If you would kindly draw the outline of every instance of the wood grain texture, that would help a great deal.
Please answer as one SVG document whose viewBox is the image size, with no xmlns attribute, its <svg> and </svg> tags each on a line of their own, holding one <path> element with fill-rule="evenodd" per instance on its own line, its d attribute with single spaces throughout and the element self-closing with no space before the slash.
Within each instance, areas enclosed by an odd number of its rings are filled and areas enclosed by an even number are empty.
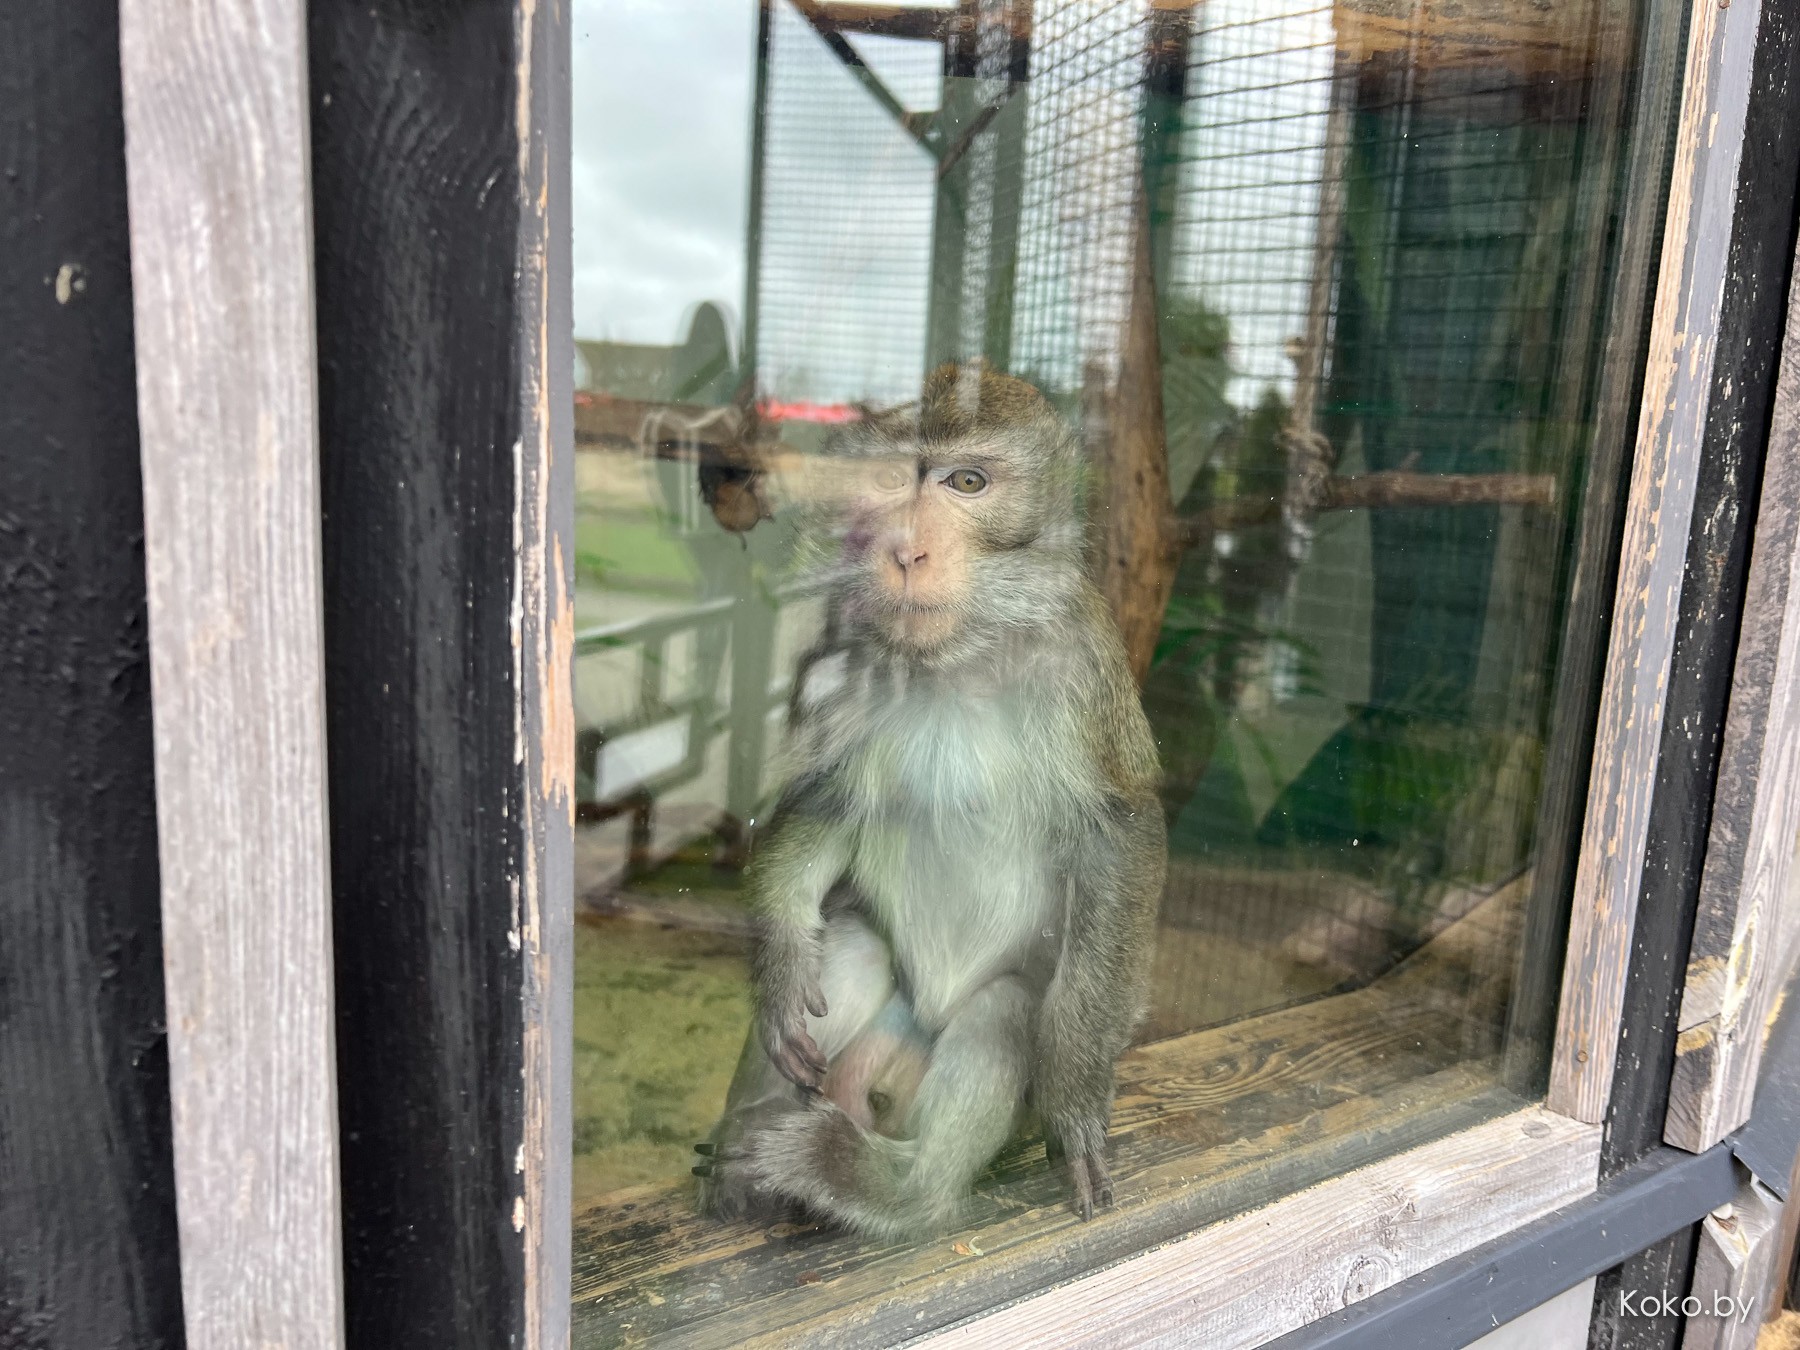
<svg viewBox="0 0 1800 1350">
<path fill-rule="evenodd" d="M 1800 60 L 1800 9 L 1785 1 L 1763 4 L 1733 216 L 1727 282 L 1719 322 L 1715 366 L 1702 445 L 1641 884 L 1606 1129 L 1602 1176 L 1610 1176 L 1661 1143 L 1676 1052 L 1678 1013 L 1700 893 L 1746 593 L 1789 288 L 1797 187 L 1800 183 L 1800 99 L 1794 98 L 1794 72 Z M 1642 1333 L 1627 1332 L 1622 1344 L 1637 1345 Z M 1647 54 L 1645 68 L 1671 68 Z"/>
<path fill-rule="evenodd" d="M 25 1350 L 171 1350 L 181 1344 L 182 1325 L 163 994 L 151 709 L 117 8 L 113 0 L 32 0 L 0 7 L 0 539 L 0 1151 L 0 1344 Z"/>
<path fill-rule="evenodd" d="M 1681 1350 L 1754 1350 L 1775 1284 L 1770 1275 L 1780 1244 L 1780 1203 L 1752 1177 L 1743 1181 L 1732 1204 L 1708 1216 L 1701 1224 L 1689 1294 L 1699 1299 L 1702 1313 L 1688 1318 Z M 1715 1315 L 1713 1309 L 1733 1308 L 1731 1315 Z M 1747 1310 L 1740 1317 L 1735 1310 Z"/>
<path fill-rule="evenodd" d="M 566 5 L 495 2 L 370 6 L 355 0 L 313 0 L 309 7 L 319 340 L 326 639 L 348 1340 L 358 1350 L 464 1350 L 560 1344 L 567 1316 L 566 1198 L 571 906 L 568 574 L 572 523 L 567 245 Z"/>
<path fill-rule="evenodd" d="M 1254 1346 L 1388 1286 L 1594 1191 L 1597 1179 L 1600 1130 L 1539 1107 L 1530 1107 L 1353 1172 L 929 1339 L 933 1347 L 1092 1346 L 1206 1346 L 1211 1350 Z"/>
<path fill-rule="evenodd" d="M 1695 1152 L 1711 1146 L 1748 1118 L 1770 1000 L 1779 984 L 1781 912 L 1787 898 L 1800 818 L 1800 292 L 1792 291 L 1746 595 L 1694 933 L 1689 951 L 1664 1139 Z"/>
<path fill-rule="evenodd" d="M 1108 399 L 1106 447 L 1099 512 L 1102 590 L 1119 630 L 1133 675 L 1140 685 L 1147 674 L 1173 586 L 1181 552 L 1171 530 L 1171 497 L 1165 430 L 1157 304 L 1147 205 L 1140 191 L 1134 209 L 1136 236 L 1130 300 L 1122 341 L 1116 385 Z"/>
<path fill-rule="evenodd" d="M 1695 0 L 1639 427 L 1573 902 L 1548 1100 L 1551 1108 L 1592 1124 L 1603 1120 L 1610 1095 L 1683 576 L 1701 445 L 1704 438 L 1760 7 L 1752 0 L 1721 9 L 1714 0 Z"/>
<path fill-rule="evenodd" d="M 524 1235 L 524 1345 L 531 1350 L 556 1350 L 570 1343 L 574 882 L 574 506 L 570 40 L 568 0 L 514 0 L 520 219 L 517 262 L 520 395 L 515 542 L 516 609 L 514 641 L 519 661 L 515 725 L 524 777 L 518 928 L 523 967 L 521 1020 L 524 1111 L 519 1155 L 523 1206 L 516 1220 Z"/>
<path fill-rule="evenodd" d="M 341 1346 L 342 1326 L 320 615 L 319 528 L 304 15 L 300 0 L 125 0 L 120 13 L 143 475 L 174 1146 L 187 1342 L 194 1350 Z"/>
</svg>

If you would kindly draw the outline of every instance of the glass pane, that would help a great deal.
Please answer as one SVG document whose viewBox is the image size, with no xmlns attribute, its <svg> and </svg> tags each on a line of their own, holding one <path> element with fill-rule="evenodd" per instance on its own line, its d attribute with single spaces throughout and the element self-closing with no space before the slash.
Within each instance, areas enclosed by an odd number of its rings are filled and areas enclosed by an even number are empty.
<svg viewBox="0 0 1800 1350">
<path fill-rule="evenodd" d="M 1592 0 L 1548 7 L 1272 6 L 1252 0 L 960 0 L 952 5 L 576 0 L 575 79 L 578 823 L 575 1158 L 577 1344 L 731 1342 L 765 1332 L 891 1344 L 1534 1098 L 1547 1060 L 1625 450 L 1634 417 L 1667 131 L 1675 13 Z"/>
</svg>

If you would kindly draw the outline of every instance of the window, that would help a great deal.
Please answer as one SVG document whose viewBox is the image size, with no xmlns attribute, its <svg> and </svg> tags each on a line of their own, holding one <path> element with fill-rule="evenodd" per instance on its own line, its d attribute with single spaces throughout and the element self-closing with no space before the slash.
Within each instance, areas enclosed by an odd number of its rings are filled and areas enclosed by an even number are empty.
<svg viewBox="0 0 1800 1350">
<path fill-rule="evenodd" d="M 1641 20 L 1598 2 L 1486 18 L 1387 6 L 1145 5 L 1124 0 L 970 0 L 948 7 L 767 0 L 760 6 L 575 5 L 577 859 L 574 1316 L 578 1344 L 829 1329 L 854 1313 L 876 1338 L 920 1333 L 1543 1096 L 1642 349 L 1659 198 L 1627 169 L 1657 157 L 1640 83 L 1667 95 L 1674 71 L 1640 69 Z M 701 1213 L 696 1188 L 753 1019 L 754 858 L 777 824 L 791 720 L 859 654 L 813 546 L 853 528 L 818 502 L 870 431 L 903 423 L 934 370 L 978 363 L 1034 387 L 1079 451 L 1087 553 L 1158 751 L 1154 799 L 1168 838 L 1143 1015 L 1119 1064 L 1108 1154 L 1117 1202 L 1083 1225 L 1038 1126 L 1027 1122 L 985 1165 L 957 1219 L 913 1240 L 870 1241 L 798 1211 L 756 1223 Z M 942 868 L 944 903 L 995 904 L 978 855 Z M 892 908 L 870 919 L 903 992 L 922 976 L 897 949 Z M 917 1118 L 868 1125 L 907 1137 Z"/>
</svg>

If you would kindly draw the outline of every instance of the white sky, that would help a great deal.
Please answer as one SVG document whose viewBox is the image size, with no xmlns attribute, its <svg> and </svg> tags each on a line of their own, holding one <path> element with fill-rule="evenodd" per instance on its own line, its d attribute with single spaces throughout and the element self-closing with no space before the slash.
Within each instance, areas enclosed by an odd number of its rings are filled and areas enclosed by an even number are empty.
<svg viewBox="0 0 1800 1350">
<path fill-rule="evenodd" d="M 735 318 L 741 310 L 756 6 L 749 0 L 575 0 L 573 8 L 573 113 L 574 317 L 577 336 L 659 344 L 678 341 L 686 311 L 701 300 L 721 301 Z"/>
</svg>

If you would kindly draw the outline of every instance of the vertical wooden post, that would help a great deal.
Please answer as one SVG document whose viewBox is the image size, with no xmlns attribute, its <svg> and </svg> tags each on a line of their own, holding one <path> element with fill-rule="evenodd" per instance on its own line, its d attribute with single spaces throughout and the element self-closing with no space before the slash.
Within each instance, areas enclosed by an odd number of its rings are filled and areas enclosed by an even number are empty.
<svg viewBox="0 0 1800 1350">
<path fill-rule="evenodd" d="M 1603 1120 L 1610 1094 L 1639 891 L 1702 442 L 1705 435 L 1761 5 L 1749 0 L 1721 9 L 1714 0 L 1694 0 L 1675 160 L 1614 612 L 1576 880 L 1548 1100 L 1553 1108 L 1590 1123 Z"/>
<path fill-rule="evenodd" d="M 946 361 L 975 355 L 964 347 L 964 290 L 967 244 L 967 220 L 974 160 L 965 152 L 948 165 L 940 163 L 937 170 L 929 280 L 925 366 L 927 371 Z M 954 143 L 978 113 L 976 89 L 978 6 L 970 0 L 959 0 L 950 32 L 945 41 L 941 103 L 932 131 L 939 149 Z"/>
<path fill-rule="evenodd" d="M 567 5 L 524 0 L 471 6 L 372 6 L 357 0 L 310 0 L 328 707 L 344 1193 L 346 1313 L 352 1350 L 483 1350 L 568 1343 L 573 774 L 572 643 L 573 489 Z"/>
<path fill-rule="evenodd" d="M 987 270 L 983 354 L 997 369 L 1010 371 L 1015 307 L 1029 103 L 1030 58 L 1034 23 L 1034 0 L 1012 0 L 1006 13 L 1011 26 L 1006 100 L 990 127 L 995 146 Z"/>
<path fill-rule="evenodd" d="M 1768 1009 L 1785 971 L 1778 970 L 1782 908 L 1787 899 L 1800 817 L 1800 276 L 1794 275 L 1749 576 L 1694 933 L 1688 956 L 1664 1139 L 1694 1152 L 1710 1147 L 1749 1117 Z"/>
<path fill-rule="evenodd" d="M 116 0 L 23 0 L 0 10 L 0 374 L 0 848 L 0 1343 L 42 1350 L 180 1346 L 182 1335 L 179 1251 L 170 1134 L 150 689 L 125 166 Z"/>
<path fill-rule="evenodd" d="M 123 0 L 120 15 L 147 561 L 174 1148 L 185 1317 L 189 1350 L 341 1346 L 343 1336 L 327 833 L 305 8 L 300 0 Z"/>
</svg>

